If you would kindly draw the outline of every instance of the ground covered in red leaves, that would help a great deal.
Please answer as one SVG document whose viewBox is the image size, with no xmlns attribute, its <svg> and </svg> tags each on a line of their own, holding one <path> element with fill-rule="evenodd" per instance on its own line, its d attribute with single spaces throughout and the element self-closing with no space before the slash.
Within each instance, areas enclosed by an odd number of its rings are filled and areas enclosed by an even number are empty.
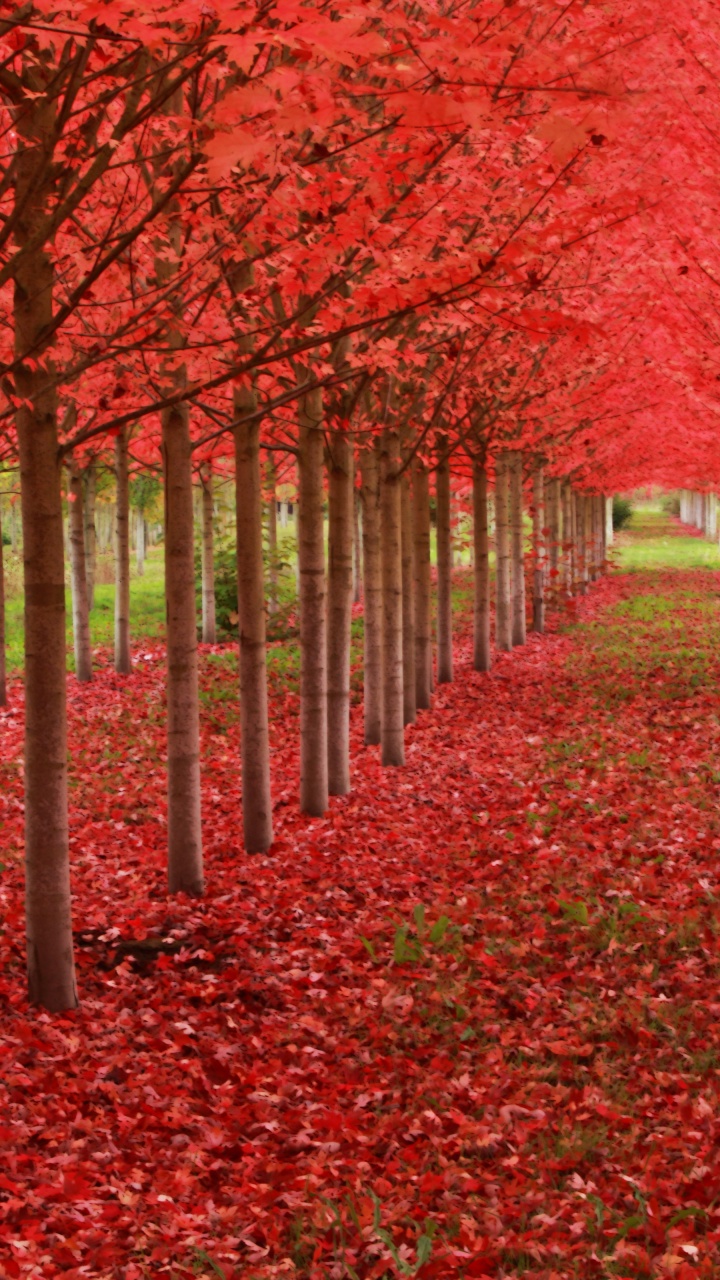
<svg viewBox="0 0 720 1280">
<path fill-rule="evenodd" d="M 269 856 L 248 858 L 239 841 L 236 664 L 231 651 L 207 651 L 202 661 L 208 892 L 204 901 L 168 899 L 164 878 L 163 656 L 158 647 L 141 651 L 133 677 L 120 679 L 105 665 L 87 689 L 71 683 L 73 878 L 82 1008 L 57 1018 L 28 1009 L 24 995 L 21 866 L 21 691 L 16 684 L 1 726 L 2 948 L 0 955 L 0 1276 L 307 1278 L 476 1277 L 712 1277 L 720 1274 L 719 963 L 720 575 L 699 571 L 614 576 L 595 587 L 573 624 L 499 659 L 489 677 L 471 673 L 467 617 L 460 623 L 457 678 L 408 732 L 408 767 L 381 771 L 377 750 L 362 747 L 361 706 L 353 708 L 353 792 L 319 822 L 297 813 L 297 695 L 277 665 L 273 713 L 276 842 Z"/>
</svg>

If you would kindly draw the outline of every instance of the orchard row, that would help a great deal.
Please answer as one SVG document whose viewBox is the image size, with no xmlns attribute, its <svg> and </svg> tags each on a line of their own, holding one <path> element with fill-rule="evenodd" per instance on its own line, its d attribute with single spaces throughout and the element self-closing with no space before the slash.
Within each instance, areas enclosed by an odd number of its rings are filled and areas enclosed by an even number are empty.
<svg viewBox="0 0 720 1280">
<path fill-rule="evenodd" d="M 301 806 L 317 814 L 346 776 L 347 566 L 355 462 L 361 473 L 365 516 L 366 710 L 387 763 L 401 763 L 406 701 L 428 694 L 429 475 L 436 475 L 439 543 L 439 678 L 450 665 L 446 516 L 452 487 L 474 494 L 476 552 L 476 663 L 488 658 L 487 487 L 495 485 L 498 537 L 498 645 L 505 648 L 521 631 L 518 516 L 523 466 L 536 525 L 534 573 L 545 582 L 541 508 L 548 508 L 549 555 L 562 544 L 575 583 L 601 563 L 601 497 L 644 481 L 718 489 L 715 281 L 717 183 L 714 132 L 720 69 L 718 13 L 708 0 L 676 12 L 635 0 L 583 5 L 519 0 L 454 7 L 439 0 L 368 0 L 361 5 L 275 0 L 265 4 L 111 0 L 97 10 L 82 0 L 31 0 L 0 19 L 0 100 L 5 144 L 0 162 L 0 278 L 7 322 L 0 330 L 2 456 L 21 476 L 25 605 L 27 930 L 30 996 L 55 1010 L 75 1004 L 69 865 L 62 485 L 69 466 L 79 675 L 89 670 L 81 566 L 81 474 L 113 454 L 121 511 L 131 468 L 162 468 L 166 561 L 169 847 L 170 887 L 196 891 L 202 887 L 192 473 L 232 469 L 236 486 L 246 843 L 264 849 L 271 839 L 265 658 L 261 459 L 266 451 L 283 463 L 298 486 L 303 670 Z M 117 592 L 119 668 L 129 667 L 127 583 Z M 327 491 L 332 535 L 326 576 L 322 512 Z M 515 543 L 503 543 L 508 500 L 514 512 Z M 535 623 L 541 625 L 542 591 L 535 587 Z"/>
</svg>

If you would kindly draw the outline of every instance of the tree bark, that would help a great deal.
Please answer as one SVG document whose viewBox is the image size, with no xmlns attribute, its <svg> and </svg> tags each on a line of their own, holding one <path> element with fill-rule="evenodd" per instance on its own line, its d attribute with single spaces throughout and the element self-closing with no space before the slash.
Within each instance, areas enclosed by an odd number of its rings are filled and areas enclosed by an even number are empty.
<svg viewBox="0 0 720 1280">
<path fill-rule="evenodd" d="M 323 457 L 324 449 L 322 388 L 314 388 L 302 394 L 298 402 L 299 424 L 299 482 L 298 549 L 300 586 L 301 708 L 300 716 L 301 754 L 300 805 L 302 811 L 311 816 L 323 816 L 328 806 L 327 686 L 326 589 L 323 514 Z"/>
<path fill-rule="evenodd" d="M 413 471 L 414 562 L 415 578 L 415 643 L 416 709 L 430 709 L 433 684 L 433 664 L 431 610 L 430 514 L 429 501 L 429 476 L 425 465 L 416 455 Z"/>
<path fill-rule="evenodd" d="M 130 557 L 128 447 L 127 436 L 123 428 L 115 439 L 116 503 L 115 572 L 116 583 L 115 594 L 115 671 L 120 674 L 129 674 L 132 669 L 130 645 Z"/>
<path fill-rule="evenodd" d="M 416 682 L 415 657 L 416 651 L 415 632 L 414 571 L 414 536 L 412 499 L 409 474 L 407 470 L 403 474 L 400 482 L 401 490 L 402 593 L 403 615 L 403 689 L 404 725 L 414 723 L 416 718 Z"/>
<path fill-rule="evenodd" d="M 329 514 L 327 660 L 327 704 L 328 786 L 330 795 L 346 795 L 350 790 L 350 748 L 349 739 L 351 623 L 352 619 L 354 494 L 353 485 L 353 451 L 346 432 L 339 429 L 331 432 L 327 455 Z"/>
<path fill-rule="evenodd" d="M 587 553 L 585 507 L 585 495 L 576 492 L 574 502 L 574 522 L 577 568 L 577 590 L 583 595 L 587 593 Z"/>
<path fill-rule="evenodd" d="M 202 643 L 214 645 L 217 641 L 214 558 L 214 527 L 213 523 L 214 511 L 212 463 L 206 463 L 201 469 L 200 475 L 202 502 L 201 561 L 202 617 Z"/>
<path fill-rule="evenodd" d="M 473 553 L 474 575 L 474 612 L 473 663 L 475 671 L 484 672 L 490 671 L 492 663 L 490 640 L 490 580 L 487 491 L 487 473 L 484 461 L 476 456 L 473 460 Z"/>
<path fill-rule="evenodd" d="M 605 520 L 605 540 L 606 550 L 613 544 L 614 538 L 613 515 L 613 497 L 609 495 L 606 499 Z"/>
<path fill-rule="evenodd" d="M 510 528 L 512 568 L 511 572 L 512 592 L 512 635 L 513 647 L 526 643 L 526 607 L 524 561 L 523 498 L 523 454 L 517 451 L 512 453 L 509 473 L 510 495 Z"/>
<path fill-rule="evenodd" d="M 575 560 L 574 497 L 570 484 L 564 483 L 561 490 L 562 498 L 562 522 L 563 526 L 562 547 L 562 559 L 563 581 L 567 597 L 572 597 L 575 593 L 575 579 L 576 575 Z"/>
<path fill-rule="evenodd" d="M 144 513 L 141 509 L 136 512 L 136 570 L 138 576 L 143 576 L 144 572 L 144 566 L 146 555 L 146 529 Z"/>
<path fill-rule="evenodd" d="M 94 606 L 94 598 L 96 571 L 97 541 L 96 532 L 96 510 L 97 476 L 95 461 L 91 461 L 86 468 L 84 474 L 84 532 L 86 577 L 88 604 L 88 611 L 92 610 Z"/>
<path fill-rule="evenodd" d="M 70 465 L 69 504 L 69 536 L 75 672 L 78 682 L 89 682 L 92 678 L 92 659 L 85 557 L 85 525 L 83 507 L 83 491 L 82 476 L 74 460 Z"/>
<path fill-rule="evenodd" d="M 549 583 L 549 597 L 551 603 L 555 603 L 557 599 L 561 567 L 561 488 L 559 479 L 552 479 L 547 485 L 548 507 L 547 517 L 549 546 L 548 551 Z"/>
<path fill-rule="evenodd" d="M 509 451 L 503 450 L 496 458 L 495 507 L 496 545 L 496 644 L 499 649 L 506 652 L 511 651 L 513 644 L 511 601 L 511 558 L 509 516 Z"/>
<path fill-rule="evenodd" d="M 242 803 L 244 844 L 248 853 L 264 853 L 273 841 L 266 655 L 266 631 L 262 534 L 262 488 L 259 440 L 260 422 L 256 419 L 240 421 L 234 429 L 236 488 L 236 541 L 238 592 L 242 785 Z M 255 392 L 250 388 L 236 388 L 234 395 L 234 411 L 236 419 L 252 413 L 256 406 Z"/>
<path fill-rule="evenodd" d="M 188 404 L 183 402 L 162 413 L 162 446 L 165 510 L 165 581 L 167 633 L 168 871 L 170 892 L 202 893 L 204 887 L 201 818 L 198 665 L 195 587 L 192 458 Z"/>
<path fill-rule="evenodd" d="M 546 562 L 544 468 L 539 463 L 533 470 L 533 630 L 539 634 L 543 634 L 545 627 L 545 586 Z"/>
<path fill-rule="evenodd" d="M 42 226 L 46 205 L 53 197 L 54 178 L 51 167 L 56 122 L 52 100 L 43 94 L 44 85 L 33 78 L 28 87 L 36 94 L 29 108 L 17 114 L 15 164 L 15 238 L 19 253 L 15 272 L 13 305 L 17 436 L 19 448 L 24 554 L 25 698 L 25 882 L 29 998 L 54 1012 L 78 1005 L 73 956 L 68 833 L 64 552 L 56 393 L 45 367 L 49 350 L 43 335 L 52 325 L 54 277 L 53 256 L 44 247 L 22 251 Z"/>
<path fill-rule="evenodd" d="M 277 478 L 275 465 L 271 455 L 267 469 L 268 491 L 268 518 L 267 522 L 268 536 L 268 558 L 269 562 L 268 577 L 269 581 L 268 604 L 268 616 L 274 616 L 278 611 L 278 561 L 277 538 L 277 502 L 276 498 Z"/>
<path fill-rule="evenodd" d="M 436 473 L 437 558 L 437 683 L 453 682 L 452 615 L 452 552 L 450 486 L 450 471 L 446 440 L 442 438 L 439 443 L 440 456 Z"/>
<path fill-rule="evenodd" d="M 362 545 L 361 522 L 361 499 L 359 490 L 353 485 L 353 492 L 354 531 L 353 540 L 353 604 L 360 604 L 362 597 Z"/>
<path fill-rule="evenodd" d="M 595 495 L 585 495 L 585 526 L 586 548 L 586 580 L 588 584 L 594 582 L 597 576 L 597 556 L 595 538 L 595 522 L 594 517 Z"/>
<path fill-rule="evenodd" d="M 383 604 L 379 464 L 378 441 L 361 454 L 361 480 L 363 560 L 364 630 L 364 740 L 367 745 L 381 744 L 382 736 L 382 698 L 383 676 L 382 642 L 383 632 Z"/>
<path fill-rule="evenodd" d="M 402 551 L 400 482 L 397 475 L 400 464 L 398 432 L 386 427 L 382 437 L 381 473 L 382 586 L 383 590 L 383 707 L 381 757 L 383 765 L 402 766 L 405 762 L 404 735 L 403 662 L 402 607 Z"/>
</svg>

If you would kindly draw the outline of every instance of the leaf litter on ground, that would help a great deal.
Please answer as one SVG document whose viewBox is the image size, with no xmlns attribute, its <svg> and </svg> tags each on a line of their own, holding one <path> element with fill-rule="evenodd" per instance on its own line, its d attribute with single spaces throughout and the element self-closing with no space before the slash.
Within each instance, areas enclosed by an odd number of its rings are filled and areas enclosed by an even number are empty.
<svg viewBox="0 0 720 1280">
<path fill-rule="evenodd" d="M 147 643 L 130 679 L 114 675 L 108 654 L 91 686 L 70 685 L 73 879 L 81 1009 L 54 1018 L 25 1004 L 22 929 L 22 690 L 16 682 L 2 725 L 0 821 L 3 831 L 0 1053 L 0 1277 L 222 1277 L 228 1280 L 421 1277 L 710 1277 L 720 1275 L 719 960 L 720 574 L 698 570 L 615 575 L 601 582 L 553 632 L 498 660 L 487 677 L 471 672 L 467 614 L 458 621 L 458 677 L 407 732 L 407 768 L 382 771 L 376 750 L 362 746 L 362 707 L 352 711 L 353 790 L 318 821 L 297 812 L 297 694 L 274 690 L 272 715 L 276 840 L 268 856 L 246 857 L 241 844 L 234 663 L 218 650 L 203 653 L 203 741 L 207 895 L 201 900 L 168 898 L 164 878 L 163 651 Z"/>
</svg>

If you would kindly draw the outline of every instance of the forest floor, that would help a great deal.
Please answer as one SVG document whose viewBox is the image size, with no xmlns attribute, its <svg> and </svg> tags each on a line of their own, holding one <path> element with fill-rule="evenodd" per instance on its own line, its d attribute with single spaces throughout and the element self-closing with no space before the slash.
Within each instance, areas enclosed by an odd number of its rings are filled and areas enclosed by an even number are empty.
<svg viewBox="0 0 720 1280">
<path fill-rule="evenodd" d="M 606 577 L 572 610 L 482 676 L 471 671 L 469 589 L 457 620 L 457 675 L 407 733 L 407 768 L 382 771 L 376 749 L 362 746 L 362 707 L 353 708 L 353 790 L 318 821 L 298 814 L 297 696 L 274 663 L 272 725 L 276 841 L 268 856 L 247 858 L 240 843 L 236 660 L 229 650 L 204 651 L 202 670 L 207 897 L 169 900 L 164 876 L 163 651 L 155 641 L 140 648 L 132 677 L 116 677 L 107 654 L 91 687 L 70 682 L 73 878 L 81 1009 L 63 1017 L 28 1009 L 24 994 L 21 865 L 22 690 L 16 681 L 0 725 L 1 902 L 4 913 L 0 977 L 0 1276 L 117 1280 L 196 1276 L 229 1280 L 390 1280 L 396 1277 L 707 1278 L 720 1276 L 720 965 L 720 572 L 685 566 L 701 542 L 649 515 L 622 543 L 635 569 Z"/>
</svg>

